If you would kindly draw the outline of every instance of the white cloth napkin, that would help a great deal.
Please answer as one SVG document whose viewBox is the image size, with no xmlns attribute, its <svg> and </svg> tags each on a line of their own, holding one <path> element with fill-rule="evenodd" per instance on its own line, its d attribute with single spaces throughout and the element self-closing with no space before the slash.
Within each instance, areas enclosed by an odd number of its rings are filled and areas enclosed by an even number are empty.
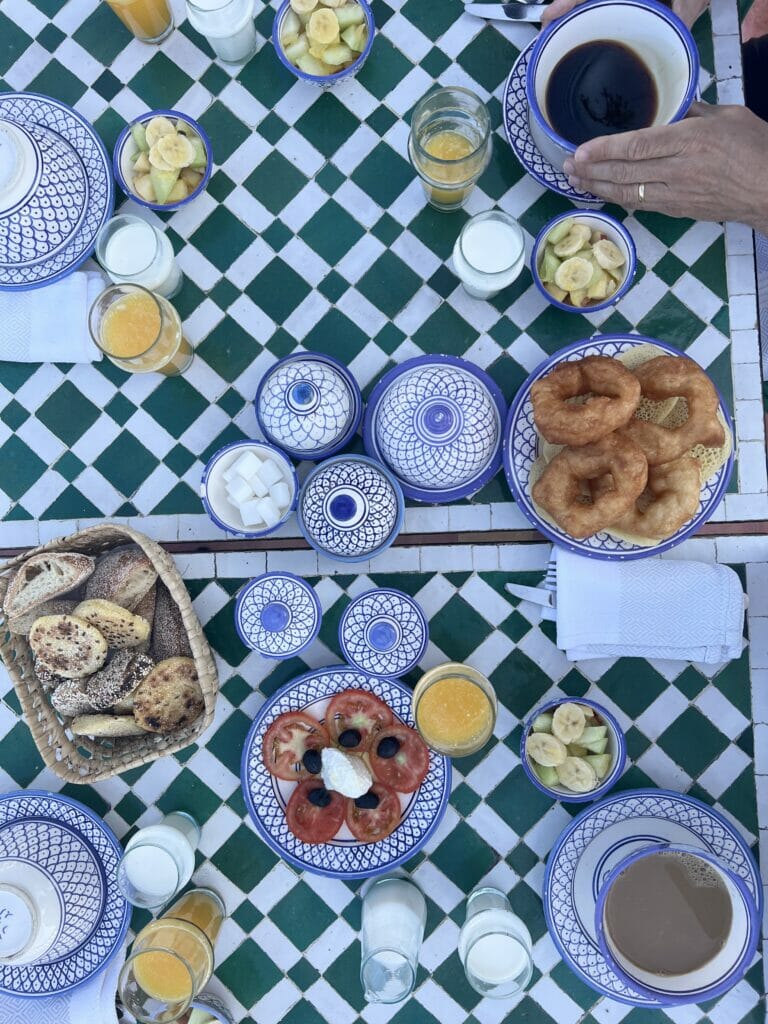
<svg viewBox="0 0 768 1024">
<path fill-rule="evenodd" d="M 92 303 L 105 286 L 104 278 L 97 271 L 73 273 L 49 286 L 28 291 L 0 293 L 0 360 L 20 362 L 55 362 L 78 363 L 99 361 L 103 356 L 90 337 L 88 325 L 88 315 Z"/>
<path fill-rule="evenodd" d="M 745 600 L 740 581 L 735 572 L 726 566 L 688 561 L 662 560 L 654 557 L 630 562 L 599 562 L 558 549 L 556 605 L 557 643 L 571 661 L 608 657 L 641 657 L 715 664 L 738 658 L 742 652 Z"/>
</svg>

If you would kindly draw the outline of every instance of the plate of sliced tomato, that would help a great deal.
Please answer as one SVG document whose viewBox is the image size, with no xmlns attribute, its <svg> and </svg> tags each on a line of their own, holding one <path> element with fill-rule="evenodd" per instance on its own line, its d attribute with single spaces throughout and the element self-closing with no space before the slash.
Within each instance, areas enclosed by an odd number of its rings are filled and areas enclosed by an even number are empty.
<svg viewBox="0 0 768 1024">
<path fill-rule="evenodd" d="M 446 810 L 451 788 L 450 759 L 426 747 L 414 726 L 411 710 L 412 691 L 399 680 L 369 675 L 351 667 L 342 665 L 311 671 L 289 682 L 267 700 L 258 712 L 245 743 L 241 767 L 242 786 L 249 812 L 261 837 L 279 855 L 296 868 L 342 879 L 363 878 L 388 871 L 411 858 L 431 837 Z M 374 780 L 368 792 L 354 800 L 324 786 L 319 770 L 323 748 L 332 747 L 364 759 Z"/>
</svg>

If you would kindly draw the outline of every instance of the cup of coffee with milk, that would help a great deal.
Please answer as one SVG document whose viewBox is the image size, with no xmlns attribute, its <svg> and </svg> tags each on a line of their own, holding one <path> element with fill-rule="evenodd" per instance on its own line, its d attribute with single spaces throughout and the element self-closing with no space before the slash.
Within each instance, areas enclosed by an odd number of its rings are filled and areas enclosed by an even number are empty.
<svg viewBox="0 0 768 1024">
<path fill-rule="evenodd" d="M 531 137 L 545 159 L 560 172 L 565 161 L 581 144 L 595 137 L 673 123 L 686 115 L 696 95 L 699 73 L 698 51 L 688 28 L 671 10 L 655 0 L 592 0 L 576 7 L 542 31 L 534 43 L 527 66 L 526 83 Z"/>
</svg>

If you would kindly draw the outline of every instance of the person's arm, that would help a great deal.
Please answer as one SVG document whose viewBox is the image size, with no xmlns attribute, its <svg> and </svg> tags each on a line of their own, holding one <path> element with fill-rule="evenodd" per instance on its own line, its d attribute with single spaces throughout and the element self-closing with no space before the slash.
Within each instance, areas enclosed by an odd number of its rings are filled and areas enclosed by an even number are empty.
<svg viewBox="0 0 768 1024">
<path fill-rule="evenodd" d="M 709 5 L 709 0 L 673 0 L 671 6 L 674 12 L 690 27 Z M 552 21 L 566 13 L 584 0 L 552 0 L 542 16 L 542 26 L 546 26 Z"/>
</svg>

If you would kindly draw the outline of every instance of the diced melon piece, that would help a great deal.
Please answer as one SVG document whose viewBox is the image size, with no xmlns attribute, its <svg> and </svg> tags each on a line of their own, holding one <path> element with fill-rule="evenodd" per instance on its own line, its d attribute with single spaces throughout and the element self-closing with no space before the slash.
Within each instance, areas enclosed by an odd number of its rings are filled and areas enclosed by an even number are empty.
<svg viewBox="0 0 768 1024">
<path fill-rule="evenodd" d="M 543 732 L 548 733 L 552 731 L 553 713 L 541 713 L 533 722 L 531 728 L 533 732 Z"/>
<path fill-rule="evenodd" d="M 309 51 L 309 44 L 306 36 L 302 35 L 289 45 L 284 47 L 284 52 L 286 57 L 291 63 L 296 64 L 301 56 L 305 56 Z"/>
<path fill-rule="evenodd" d="M 306 74 L 318 77 L 326 77 L 328 73 L 326 69 L 327 67 L 324 63 L 318 60 L 307 52 L 299 57 L 295 62 L 298 67 Z"/>
<path fill-rule="evenodd" d="M 323 62 L 325 52 L 328 47 L 324 44 L 313 44 L 309 46 L 309 55 L 321 62 Z"/>
<path fill-rule="evenodd" d="M 172 190 L 179 177 L 179 170 L 167 171 L 160 171 L 152 166 L 150 173 L 150 177 L 158 203 L 163 204 L 168 202 Z"/>
<path fill-rule="evenodd" d="M 200 138 L 196 136 L 190 139 L 194 152 L 193 158 L 188 166 L 197 170 L 205 170 L 208 160 L 205 146 Z"/>
<path fill-rule="evenodd" d="M 180 177 L 173 186 L 168 196 L 167 201 L 169 203 L 174 203 L 184 201 L 189 195 L 189 189 L 186 183 Z"/>
<path fill-rule="evenodd" d="M 608 738 L 603 738 L 605 739 L 595 741 L 591 743 L 585 744 L 586 750 L 593 754 L 600 755 L 606 752 L 608 745 Z"/>
<path fill-rule="evenodd" d="M 569 756 L 578 757 L 582 757 L 586 756 L 588 752 L 587 748 L 579 744 L 575 743 L 567 745 L 567 751 Z"/>
<path fill-rule="evenodd" d="M 590 755 L 585 758 L 588 763 L 592 766 L 598 779 L 603 779 L 609 774 L 612 764 L 612 758 L 610 754 L 602 754 L 600 755 Z"/>
<path fill-rule="evenodd" d="M 359 53 L 364 50 L 368 40 L 368 32 L 367 25 L 363 24 L 359 24 L 351 26 L 344 30 L 341 37 L 346 44 L 354 51 Z"/>
<path fill-rule="evenodd" d="M 577 706 L 581 709 L 586 718 L 591 718 L 595 717 L 595 713 L 594 709 L 590 706 L 585 704 L 578 704 Z"/>
<path fill-rule="evenodd" d="M 144 153 L 148 152 L 149 148 L 146 138 L 146 126 L 138 121 L 130 126 L 130 132 L 139 150 Z"/>
<path fill-rule="evenodd" d="M 280 30 L 280 42 L 284 47 L 289 43 L 297 39 L 302 27 L 301 22 L 295 11 L 289 9 L 284 18 Z"/>
<path fill-rule="evenodd" d="M 255 498 L 244 502 L 238 506 L 243 523 L 247 527 L 260 525 L 264 522 L 259 508 L 260 500 Z"/>
<path fill-rule="evenodd" d="M 283 475 L 282 471 L 276 462 L 272 459 L 268 458 L 261 465 L 258 471 L 258 474 L 263 483 L 270 487 L 283 479 Z"/>
<path fill-rule="evenodd" d="M 587 292 L 585 288 L 578 290 L 572 290 L 569 294 L 569 300 L 571 304 L 578 307 L 582 307 L 588 304 Z"/>
<path fill-rule="evenodd" d="M 588 298 L 596 300 L 604 300 L 608 294 L 608 282 L 610 278 L 606 271 L 600 269 L 595 272 L 587 290 L 587 294 Z"/>
<path fill-rule="evenodd" d="M 146 202 L 153 203 L 158 202 L 157 198 L 152 180 L 151 174 L 138 175 L 133 180 L 133 188 L 137 195 Z"/>
<path fill-rule="evenodd" d="M 555 256 L 551 246 L 547 245 L 538 266 L 539 277 L 543 283 L 552 283 L 555 279 L 555 274 L 561 263 L 561 261 Z"/>
<path fill-rule="evenodd" d="M 198 188 L 203 177 L 201 173 L 190 168 L 186 168 L 181 171 L 181 179 L 187 186 L 191 192 Z"/>
<path fill-rule="evenodd" d="M 555 245 L 564 239 L 574 225 L 575 221 L 574 218 L 567 218 L 551 229 L 545 240 L 547 244 Z"/>
<path fill-rule="evenodd" d="M 549 788 L 560 785 L 557 772 L 555 768 L 542 766 L 534 763 L 533 761 L 529 761 L 530 765 L 540 782 Z"/>
<path fill-rule="evenodd" d="M 339 26 L 342 31 L 352 25 L 361 24 L 365 22 L 365 15 L 361 6 L 357 3 L 353 3 L 335 9 L 335 13 Z"/>
<path fill-rule="evenodd" d="M 337 66 L 354 59 L 355 55 L 348 45 L 339 42 L 338 44 L 326 47 L 322 58 L 328 65 Z"/>
<path fill-rule="evenodd" d="M 585 728 L 578 741 L 580 745 L 587 746 L 592 743 L 597 742 L 607 737 L 608 730 L 606 726 L 592 726 Z"/>
<path fill-rule="evenodd" d="M 290 489 L 287 483 L 282 481 L 273 485 L 270 489 L 270 496 L 277 506 L 282 510 L 286 509 L 290 503 Z"/>
<path fill-rule="evenodd" d="M 564 290 L 560 288 L 553 282 L 546 282 L 544 285 L 545 290 L 555 298 L 558 302 L 565 302 L 569 294 Z"/>
<path fill-rule="evenodd" d="M 142 152 L 138 152 L 133 168 L 135 173 L 140 174 L 150 173 L 151 169 L 151 165 L 146 153 Z"/>
</svg>

